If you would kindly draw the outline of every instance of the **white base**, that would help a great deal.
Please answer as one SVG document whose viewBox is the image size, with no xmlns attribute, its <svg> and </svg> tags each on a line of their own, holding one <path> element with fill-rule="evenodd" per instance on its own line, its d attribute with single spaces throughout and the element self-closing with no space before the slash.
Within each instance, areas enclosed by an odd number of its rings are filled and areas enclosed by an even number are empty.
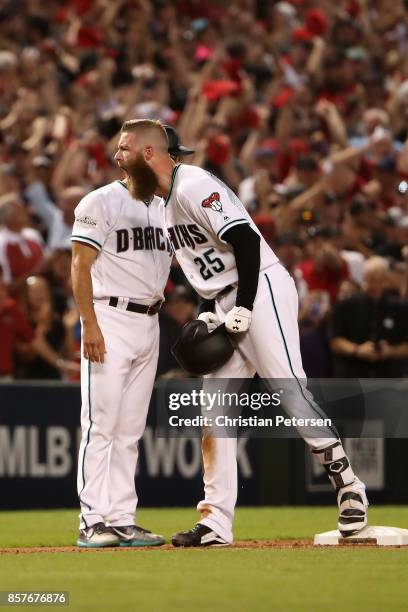
<svg viewBox="0 0 408 612">
<path fill-rule="evenodd" d="M 408 529 L 380 526 L 368 526 L 354 536 L 343 537 L 338 530 L 331 531 L 314 535 L 314 546 L 337 546 L 367 544 L 382 546 L 408 546 Z"/>
</svg>

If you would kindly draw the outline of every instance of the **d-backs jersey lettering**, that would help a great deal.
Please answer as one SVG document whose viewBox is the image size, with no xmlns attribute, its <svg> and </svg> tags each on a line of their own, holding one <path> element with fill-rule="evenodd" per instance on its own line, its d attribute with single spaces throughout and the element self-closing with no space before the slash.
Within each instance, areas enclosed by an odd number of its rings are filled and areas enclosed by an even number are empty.
<svg viewBox="0 0 408 612">
<path fill-rule="evenodd" d="M 208 172 L 198 167 L 181 164 L 174 167 L 170 192 L 166 200 L 162 200 L 160 204 L 163 226 L 174 250 L 177 259 L 187 278 L 196 291 L 204 298 L 211 299 L 228 285 L 238 281 L 238 277 L 233 249 L 223 238 L 224 233 L 230 228 L 240 224 L 249 224 L 254 231 L 261 234 L 235 193 L 219 179 Z M 279 260 L 261 236 L 261 271 Z"/>
<path fill-rule="evenodd" d="M 99 251 L 91 271 L 94 295 L 95 299 L 111 297 L 125 297 L 143 304 L 150 304 L 162 298 L 164 289 L 169 274 L 172 252 L 162 227 L 157 197 L 149 204 L 133 199 L 123 181 L 115 181 L 88 194 L 81 200 L 75 210 L 75 220 L 71 240 L 91 245 Z"/>
</svg>

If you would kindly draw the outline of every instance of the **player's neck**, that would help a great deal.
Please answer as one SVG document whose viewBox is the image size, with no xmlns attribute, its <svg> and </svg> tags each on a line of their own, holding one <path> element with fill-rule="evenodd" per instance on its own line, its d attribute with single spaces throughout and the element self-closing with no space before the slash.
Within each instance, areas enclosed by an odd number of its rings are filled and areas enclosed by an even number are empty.
<svg viewBox="0 0 408 612">
<path fill-rule="evenodd" d="M 163 168 L 156 172 L 159 178 L 158 185 L 157 195 L 163 197 L 167 197 L 170 191 L 172 183 L 173 175 L 173 171 L 176 164 L 171 160 L 168 163 L 166 159 L 166 163 Z"/>
</svg>

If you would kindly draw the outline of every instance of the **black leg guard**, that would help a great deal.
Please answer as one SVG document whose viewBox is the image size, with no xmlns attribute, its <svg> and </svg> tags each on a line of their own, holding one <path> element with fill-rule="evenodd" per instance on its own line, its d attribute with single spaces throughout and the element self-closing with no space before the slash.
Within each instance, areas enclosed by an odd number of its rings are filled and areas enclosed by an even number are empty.
<svg viewBox="0 0 408 612">
<path fill-rule="evenodd" d="M 328 447 L 321 449 L 313 449 L 312 452 L 318 459 L 320 463 L 325 469 L 334 488 L 337 492 L 341 488 L 350 484 L 354 481 L 355 475 L 351 467 L 342 445 L 340 441 L 337 442 Z"/>
</svg>

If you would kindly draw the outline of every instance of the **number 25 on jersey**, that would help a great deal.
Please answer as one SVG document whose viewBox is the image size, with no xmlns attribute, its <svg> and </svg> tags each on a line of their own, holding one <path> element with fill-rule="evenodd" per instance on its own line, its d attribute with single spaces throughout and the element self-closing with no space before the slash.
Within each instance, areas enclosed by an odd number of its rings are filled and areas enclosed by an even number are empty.
<svg viewBox="0 0 408 612">
<path fill-rule="evenodd" d="M 214 276 L 214 274 L 222 272 L 225 268 L 225 267 L 222 261 L 219 257 L 211 257 L 215 250 L 213 247 L 204 252 L 202 257 L 198 257 L 194 258 L 194 263 L 200 268 L 199 271 L 203 280 L 208 280 Z"/>
</svg>

